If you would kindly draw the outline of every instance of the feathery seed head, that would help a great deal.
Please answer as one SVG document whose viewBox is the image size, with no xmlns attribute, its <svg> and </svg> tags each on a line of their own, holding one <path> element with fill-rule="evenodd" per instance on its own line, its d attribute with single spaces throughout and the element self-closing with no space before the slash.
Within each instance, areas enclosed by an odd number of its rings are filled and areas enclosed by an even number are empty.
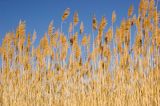
<svg viewBox="0 0 160 106">
<path fill-rule="evenodd" d="M 75 12 L 74 15 L 73 20 L 75 27 L 77 25 L 79 21 L 78 12 Z"/>
<path fill-rule="evenodd" d="M 62 21 L 66 20 L 70 13 L 70 8 L 67 8 L 64 12 L 63 16 L 62 17 Z"/>
</svg>

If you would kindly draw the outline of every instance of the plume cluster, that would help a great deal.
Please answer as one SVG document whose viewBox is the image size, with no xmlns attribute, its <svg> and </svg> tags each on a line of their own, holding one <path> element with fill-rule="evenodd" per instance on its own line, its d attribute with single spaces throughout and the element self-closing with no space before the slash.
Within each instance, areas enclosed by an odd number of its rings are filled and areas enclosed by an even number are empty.
<svg viewBox="0 0 160 106">
<path fill-rule="evenodd" d="M 155 0 L 141 0 L 138 10 L 138 14 L 135 15 L 133 9 L 133 4 L 128 11 L 128 17 L 122 20 L 120 25 L 115 28 L 116 22 L 121 20 L 116 20 L 117 16 L 115 11 L 113 11 L 111 19 L 112 25 L 107 29 L 107 20 L 104 15 L 99 23 L 94 13 L 91 23 L 92 21 L 92 33 L 85 33 L 85 23 L 79 21 L 78 12 L 74 12 L 73 21 L 69 23 L 68 33 L 66 34 L 54 27 L 53 21 L 49 24 L 48 31 L 41 39 L 38 46 L 34 46 L 37 35 L 35 30 L 33 33 L 26 34 L 26 24 L 24 21 L 20 21 L 15 33 L 13 32 L 8 32 L 4 38 L 0 50 L 1 61 L 0 76 L 0 105 L 5 106 L 20 106 L 18 105 L 26 106 L 30 105 L 37 106 L 55 106 L 69 106 L 81 105 L 84 106 L 124 106 L 128 105 L 135 106 L 158 106 L 160 103 L 160 41 L 159 12 L 157 8 Z M 66 21 L 70 14 L 70 9 L 67 7 L 62 16 L 62 22 Z M 135 30 L 135 34 L 131 32 Z M 96 38 L 93 37 L 97 34 Z"/>
</svg>

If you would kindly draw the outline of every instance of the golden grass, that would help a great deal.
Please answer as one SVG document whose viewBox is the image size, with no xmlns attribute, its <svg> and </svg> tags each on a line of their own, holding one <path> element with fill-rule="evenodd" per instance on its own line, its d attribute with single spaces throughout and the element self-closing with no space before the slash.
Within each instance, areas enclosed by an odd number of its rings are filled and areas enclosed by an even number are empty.
<svg viewBox="0 0 160 106">
<path fill-rule="evenodd" d="M 36 32 L 34 31 L 33 35 L 29 34 L 26 37 L 25 28 L 25 22 L 21 21 L 16 29 L 16 33 L 8 32 L 3 40 L 0 51 L 2 67 L 0 71 L 0 105 L 5 106 L 49 106 L 95 106 L 158 106 L 160 103 L 160 33 L 158 12 L 154 0 L 141 0 L 139 8 L 139 12 L 137 18 L 133 13 L 133 6 L 130 7 L 128 11 L 128 18 L 122 21 L 119 27 L 114 31 L 114 24 L 116 20 L 116 12 L 112 12 L 112 25 L 107 32 L 103 32 L 107 24 L 107 19 L 103 16 L 99 26 L 95 15 L 93 16 L 92 23 L 92 34 L 90 35 L 85 34 L 84 25 L 82 21 L 80 25 L 79 31 L 74 30 L 74 27 L 78 27 L 79 20 L 77 11 L 74 14 L 73 21 L 69 25 L 69 30 L 67 35 L 62 32 L 62 23 L 61 25 L 61 31 L 57 30 L 53 30 L 53 21 L 49 24 L 48 33 L 45 33 L 38 46 L 36 48 L 34 44 L 36 37 Z M 71 9 L 67 8 L 62 17 L 62 22 L 64 22 L 68 17 Z M 131 46 L 131 30 L 136 27 L 134 44 Z M 93 35 L 96 34 L 96 29 L 98 33 L 95 40 Z M 79 36 L 82 36 L 82 41 L 78 40 Z"/>
</svg>

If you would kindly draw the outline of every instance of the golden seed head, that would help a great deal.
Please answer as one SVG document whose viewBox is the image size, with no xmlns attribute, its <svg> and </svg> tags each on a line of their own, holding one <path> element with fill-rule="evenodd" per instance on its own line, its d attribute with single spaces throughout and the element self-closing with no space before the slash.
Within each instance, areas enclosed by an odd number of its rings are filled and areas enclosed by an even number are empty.
<svg viewBox="0 0 160 106">
<path fill-rule="evenodd" d="M 75 12 L 74 15 L 73 20 L 75 27 L 77 25 L 79 21 L 78 12 Z"/>
<path fill-rule="evenodd" d="M 92 27 L 95 31 L 97 28 L 97 23 L 96 16 L 94 14 L 92 21 Z"/>
<path fill-rule="evenodd" d="M 99 25 L 99 30 L 100 32 L 104 30 L 107 24 L 107 21 L 105 17 L 103 16 L 101 20 L 100 27 Z"/>
<path fill-rule="evenodd" d="M 63 34 L 61 34 L 60 37 L 60 41 L 62 45 L 66 45 L 67 41 L 67 39 L 65 35 Z"/>
<path fill-rule="evenodd" d="M 112 33 L 113 35 L 112 30 L 112 28 L 109 28 L 108 32 L 106 32 L 105 39 L 106 44 L 110 43 L 112 39 Z"/>
<path fill-rule="evenodd" d="M 132 16 L 133 12 L 133 8 L 134 9 L 132 4 L 129 8 L 128 13 L 128 17 Z"/>
<path fill-rule="evenodd" d="M 87 43 L 88 38 L 87 37 L 85 34 L 82 39 L 82 42 L 81 42 L 84 47 Z"/>
<path fill-rule="evenodd" d="M 51 21 L 48 27 L 48 34 L 50 37 L 53 33 L 53 21 Z"/>
<path fill-rule="evenodd" d="M 18 32 L 19 36 L 24 36 L 25 34 L 25 22 L 21 21 L 19 23 L 18 30 L 19 34 Z"/>
<path fill-rule="evenodd" d="M 31 39 L 30 34 L 28 34 L 27 45 L 28 48 L 30 48 L 31 44 Z"/>
<path fill-rule="evenodd" d="M 63 16 L 62 17 L 62 21 L 66 20 L 70 13 L 70 8 L 67 8 L 64 12 Z"/>
</svg>

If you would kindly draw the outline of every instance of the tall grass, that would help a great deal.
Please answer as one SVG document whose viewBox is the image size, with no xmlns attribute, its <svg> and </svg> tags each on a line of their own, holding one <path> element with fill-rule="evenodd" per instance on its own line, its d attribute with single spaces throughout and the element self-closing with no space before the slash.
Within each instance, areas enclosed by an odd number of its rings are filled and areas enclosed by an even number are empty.
<svg viewBox="0 0 160 106">
<path fill-rule="evenodd" d="M 141 105 L 148 106 L 158 106 L 160 103 L 160 38 L 159 17 L 159 13 L 156 2 L 153 0 L 140 0 L 139 11 L 137 17 L 133 12 L 133 6 L 130 7 L 128 11 L 128 18 L 121 21 L 121 24 L 114 29 L 116 20 L 116 12 L 112 12 L 112 26 L 105 32 L 107 21 L 103 15 L 101 22 L 97 22 L 95 14 L 93 17 L 92 22 L 92 34 L 90 35 L 85 33 L 85 28 L 83 22 L 80 23 L 77 11 L 74 13 L 73 22 L 70 23 L 68 34 L 64 34 L 62 31 L 63 22 L 69 18 L 70 11 L 69 7 L 65 10 L 62 19 L 61 29 L 59 32 L 58 28 L 54 28 L 53 20 L 49 25 L 47 34 L 46 32 L 37 47 L 33 46 L 37 36 L 35 30 L 33 34 L 26 34 L 25 30 L 26 24 L 24 21 L 20 21 L 15 33 L 13 32 L 8 32 L 3 40 L 0 50 L 1 59 L 0 82 L 0 105 L 9 106 L 20 106 L 18 105 L 27 106 L 29 105 L 38 106 L 44 105 L 49 106 L 58 105 L 70 106 L 74 105 L 95 106 L 113 106 L 111 105 L 122 106 L 128 105 L 135 106 Z M 131 35 L 135 36 L 134 43 L 131 45 Z M 131 30 L 136 28 L 135 35 L 132 35 Z M 94 38 L 95 30 L 97 34 L 96 38 Z M 82 36 L 82 41 L 79 40 L 79 36 Z M 75 30 L 75 27 L 79 27 L 79 30 Z"/>
</svg>

